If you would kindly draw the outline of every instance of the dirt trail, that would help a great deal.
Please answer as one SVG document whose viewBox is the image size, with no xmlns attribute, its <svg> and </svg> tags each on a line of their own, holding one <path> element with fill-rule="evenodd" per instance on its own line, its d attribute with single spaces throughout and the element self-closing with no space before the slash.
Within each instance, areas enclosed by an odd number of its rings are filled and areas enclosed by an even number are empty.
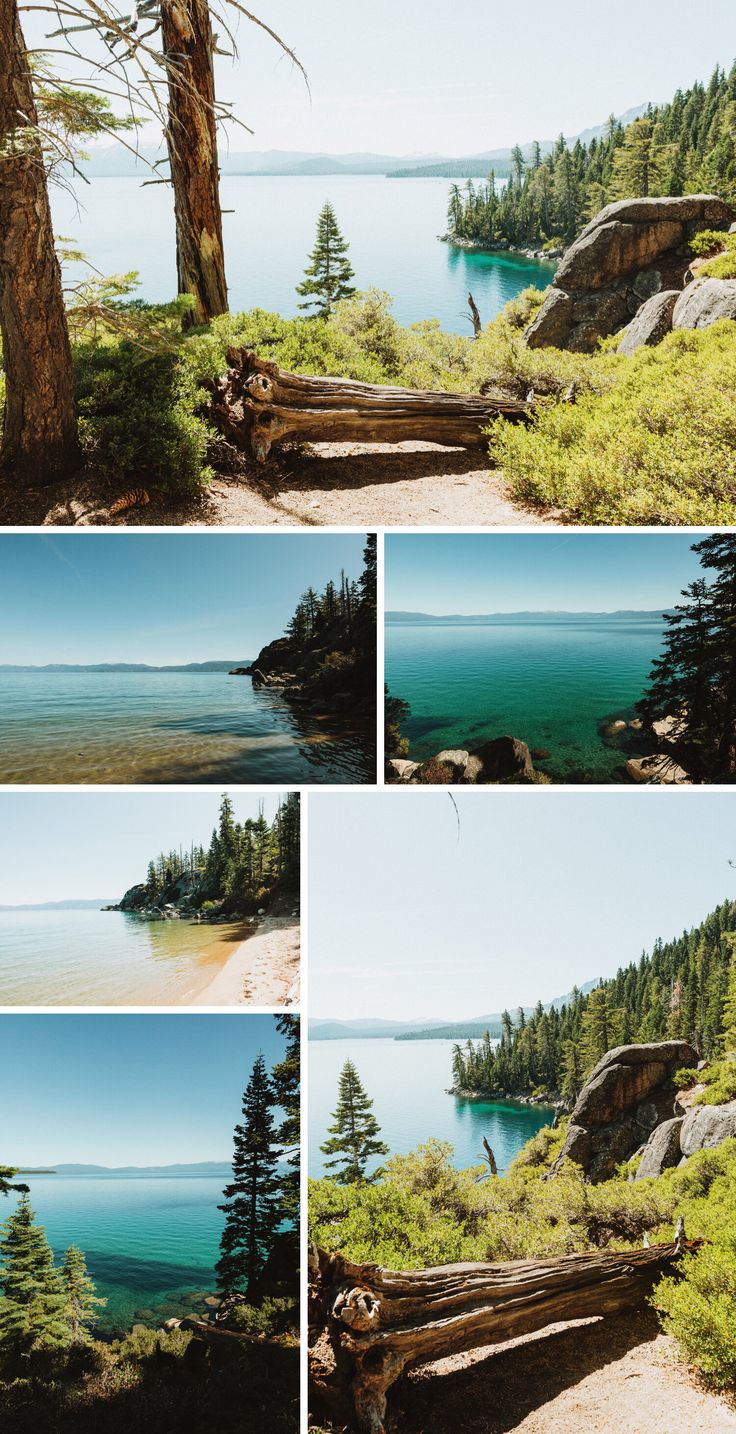
<svg viewBox="0 0 736 1434">
<path fill-rule="evenodd" d="M 513 499 L 501 475 L 489 469 L 484 449 L 445 448 L 433 443 L 410 442 L 374 445 L 324 444 L 281 452 L 263 466 L 234 457 L 231 474 L 220 473 L 202 497 L 184 507 L 155 496 L 150 504 L 110 518 L 109 508 L 120 494 L 106 491 L 103 483 L 86 476 L 55 490 L 36 491 L 21 496 L 6 491 L 0 503 L 0 524 L 39 523 L 48 526 L 159 526 L 172 524 L 186 526 L 417 526 L 549 526 L 564 521 L 558 512 L 537 513 Z"/>
<path fill-rule="evenodd" d="M 398 1386 L 390 1398 L 390 1434 L 470 1434 L 601 1434 L 728 1434 L 736 1429 L 736 1405 L 704 1390 L 677 1359 L 673 1342 L 661 1333 L 653 1312 L 644 1312 L 550 1327 L 550 1331 L 439 1362 L 416 1372 Z"/>
</svg>

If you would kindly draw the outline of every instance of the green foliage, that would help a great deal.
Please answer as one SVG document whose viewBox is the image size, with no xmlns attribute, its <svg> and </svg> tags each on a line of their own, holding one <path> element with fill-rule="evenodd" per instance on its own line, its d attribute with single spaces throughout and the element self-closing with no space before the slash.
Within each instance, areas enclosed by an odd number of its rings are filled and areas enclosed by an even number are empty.
<svg viewBox="0 0 736 1434">
<path fill-rule="evenodd" d="M 36 1223 L 28 1194 L 23 1192 L 16 1208 L 1 1227 L 0 1246 L 0 1358 L 5 1362 L 62 1349 L 69 1345 L 72 1337 L 62 1282 L 43 1228 Z"/>
<path fill-rule="evenodd" d="M 401 723 L 407 719 L 410 714 L 410 705 L 405 699 L 393 696 L 389 692 L 388 685 L 384 683 L 384 748 L 386 757 L 405 757 L 409 749 L 408 739 L 401 736 Z"/>
<path fill-rule="evenodd" d="M 652 1301 L 663 1319 L 664 1330 L 676 1339 L 685 1357 L 700 1370 L 710 1384 L 720 1389 L 736 1387 L 736 1221 L 732 1226 L 728 1242 L 686 1257 L 681 1278 L 668 1278 L 660 1282 Z"/>
<path fill-rule="evenodd" d="M 77 1247 L 72 1245 L 66 1251 L 61 1271 L 65 1302 L 65 1311 L 69 1326 L 72 1343 L 76 1345 L 88 1343 L 90 1339 L 90 1331 L 95 1321 L 97 1308 L 107 1305 L 106 1299 L 97 1297 L 94 1283 L 89 1276 L 83 1252 Z"/>
<path fill-rule="evenodd" d="M 299 1320 L 293 1300 L 282 1298 L 266 1297 L 260 1304 L 256 1305 L 245 1302 L 237 1304 L 234 1309 L 231 1324 L 238 1331 L 256 1336 L 271 1337 L 281 1334 L 287 1326 Z"/>
<path fill-rule="evenodd" d="M 219 1207 L 225 1213 L 225 1223 L 220 1244 L 220 1256 L 216 1266 L 218 1288 L 225 1294 L 243 1290 L 249 1298 L 254 1295 L 257 1282 L 273 1244 L 281 1218 L 279 1195 L 280 1183 L 277 1171 L 278 1152 L 274 1116 L 275 1095 L 263 1056 L 259 1054 L 254 1063 L 249 1082 L 243 1097 L 243 1120 L 234 1130 L 233 1182 L 224 1189 L 225 1204 Z"/>
<path fill-rule="evenodd" d="M 529 427 L 497 421 L 490 431 L 491 455 L 518 497 L 564 508 L 569 518 L 589 524 L 732 524 L 736 518 L 736 405 L 736 355 L 732 322 L 725 320 L 701 332 L 675 331 L 656 347 L 643 347 L 630 357 L 595 356 L 587 360 L 588 388 L 579 387 L 576 403 L 543 408 Z M 578 357 L 542 349 L 556 370 L 560 360 Z"/>
<path fill-rule="evenodd" d="M 700 268 L 697 278 L 713 278 L 725 280 L 736 278 L 736 246 L 731 250 L 711 260 Z"/>
<path fill-rule="evenodd" d="M 148 1361 L 157 1361 L 161 1355 L 171 1356 L 177 1359 L 183 1357 L 192 1337 L 190 1332 L 179 1329 L 165 1331 L 138 1324 L 120 1340 L 113 1343 L 113 1349 L 119 1357 L 120 1362 L 142 1363 Z"/>
<path fill-rule="evenodd" d="M 196 491 L 209 475 L 206 458 L 209 430 L 197 413 L 199 395 L 190 370 L 172 352 L 147 356 L 140 347 L 125 339 L 117 343 L 100 344 L 91 340 L 77 345 L 74 355 L 80 438 L 89 463 L 114 484 L 133 481 L 182 495 Z"/>
<path fill-rule="evenodd" d="M 731 235 L 718 230 L 704 230 L 697 233 L 689 242 L 688 246 L 693 255 L 700 258 L 719 254 L 724 248 L 728 250 L 736 249 L 736 235 Z"/>
</svg>

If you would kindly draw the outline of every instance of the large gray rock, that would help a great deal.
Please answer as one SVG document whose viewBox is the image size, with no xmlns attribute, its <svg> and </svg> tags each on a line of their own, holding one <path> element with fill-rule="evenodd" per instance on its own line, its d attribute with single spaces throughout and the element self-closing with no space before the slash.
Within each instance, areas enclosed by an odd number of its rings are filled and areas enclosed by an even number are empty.
<svg viewBox="0 0 736 1434">
<path fill-rule="evenodd" d="M 673 1077 L 680 1067 L 694 1065 L 698 1053 L 685 1041 L 667 1041 L 658 1043 L 623 1046 L 607 1052 L 591 1073 L 573 1109 L 565 1143 L 549 1174 L 555 1175 L 566 1157 L 582 1166 L 588 1179 L 595 1181 L 610 1178 L 619 1163 L 633 1155 L 660 1125 L 673 1119 L 676 1092 Z"/>
<path fill-rule="evenodd" d="M 593 219 L 563 257 L 541 310 L 524 335 L 529 347 L 555 347 L 591 353 L 601 339 L 627 326 L 643 302 L 667 289 L 680 291 L 691 260 L 687 242 L 700 228 L 727 229 L 736 216 L 734 210 L 712 194 L 621 201 L 606 207 Z"/>
<path fill-rule="evenodd" d="M 660 343 L 667 333 L 671 331 L 674 310 L 680 296 L 680 290 L 667 290 L 653 296 L 644 303 L 625 332 L 618 347 L 618 353 L 629 355 L 642 346 L 652 346 Z"/>
<path fill-rule="evenodd" d="M 484 743 L 470 753 L 466 762 L 464 779 L 466 783 L 484 784 L 498 782 L 520 777 L 530 777 L 534 770 L 529 747 L 522 741 L 510 736 L 501 736 Z"/>
<path fill-rule="evenodd" d="M 714 1148 L 728 1139 L 736 1137 L 736 1101 L 717 1106 L 694 1106 L 684 1118 L 680 1138 L 680 1145 L 683 1156 L 688 1157 L 703 1148 Z"/>
<path fill-rule="evenodd" d="M 635 1176 L 636 1180 L 659 1176 L 664 1169 L 672 1167 L 678 1164 L 681 1156 L 680 1133 L 684 1118 L 676 1117 L 665 1121 L 654 1130 L 648 1141 Z"/>
<path fill-rule="evenodd" d="M 398 758 L 390 758 L 387 763 L 388 770 L 387 775 L 389 780 L 404 783 L 408 783 L 419 768 L 420 764 L 411 760 Z"/>
<path fill-rule="evenodd" d="M 672 324 L 674 329 L 703 329 L 723 319 L 736 320 L 736 280 L 727 280 L 712 278 L 701 278 L 688 285 L 681 294 L 674 309 Z"/>
</svg>

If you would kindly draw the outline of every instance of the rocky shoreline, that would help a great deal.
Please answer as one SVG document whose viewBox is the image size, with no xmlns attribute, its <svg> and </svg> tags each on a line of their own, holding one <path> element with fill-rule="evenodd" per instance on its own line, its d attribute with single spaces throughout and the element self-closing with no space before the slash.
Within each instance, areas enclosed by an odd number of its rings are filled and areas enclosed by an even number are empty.
<svg viewBox="0 0 736 1434">
<path fill-rule="evenodd" d="M 556 247 L 550 250 L 546 250 L 542 247 L 537 248 L 526 246 L 515 245 L 508 241 L 499 240 L 495 244 L 490 245 L 474 240 L 458 237 L 447 233 L 438 237 L 439 241 L 469 252 L 476 252 L 493 254 L 512 253 L 521 255 L 531 260 L 553 264 L 563 257 L 565 252 L 564 247 Z"/>
<path fill-rule="evenodd" d="M 329 644 L 302 650 L 285 637 L 267 644 L 249 667 L 231 669 L 228 675 L 250 677 L 255 688 L 268 689 L 313 716 L 329 716 L 348 713 L 359 719 L 371 720 L 374 710 L 374 695 L 351 692 L 349 685 L 350 668 L 346 667 L 344 675 L 339 662 L 326 666 L 325 661 L 330 651 Z"/>
</svg>

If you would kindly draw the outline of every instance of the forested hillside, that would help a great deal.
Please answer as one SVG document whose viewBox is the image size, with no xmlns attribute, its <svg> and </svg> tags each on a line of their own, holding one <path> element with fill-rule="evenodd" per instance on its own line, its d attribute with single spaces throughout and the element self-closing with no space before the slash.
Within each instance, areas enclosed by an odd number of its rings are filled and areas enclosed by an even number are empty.
<svg viewBox="0 0 736 1434">
<path fill-rule="evenodd" d="M 720 1055 L 730 981 L 736 984 L 736 902 L 728 901 L 716 908 L 699 926 L 670 942 L 657 942 L 651 953 L 621 969 L 586 996 L 575 990 L 569 1003 L 558 1010 L 544 1010 L 540 1001 L 529 1019 L 520 1011 L 514 1021 L 507 1011 L 502 1015 L 503 1035 L 495 1051 L 488 1036 L 478 1043 L 453 1047 L 453 1089 L 486 1094 L 519 1094 L 541 1089 L 573 1101 L 588 1073 L 607 1050 L 621 1044 L 679 1038 L 689 1040 L 704 1058 Z"/>
<path fill-rule="evenodd" d="M 192 843 L 186 848 L 159 853 L 149 861 L 145 881 L 134 887 L 123 898 L 119 909 L 141 911 L 172 904 L 183 909 L 208 913 L 213 911 L 251 913 L 280 892 L 288 893 L 298 900 L 300 864 L 300 802 L 298 793 L 289 793 L 280 804 L 273 821 L 269 823 L 261 810 L 257 818 L 248 818 L 241 823 L 236 820 L 233 803 L 228 794 L 222 795 L 217 825 L 214 829 L 208 846 Z"/>
<path fill-rule="evenodd" d="M 670 103 L 649 108 L 646 115 L 624 127 L 611 116 L 605 135 L 586 144 L 576 141 L 571 149 L 561 134 L 552 154 L 543 157 L 538 144 L 527 162 L 519 145 L 513 150 L 513 172 L 507 184 L 498 191 L 493 173 L 486 184 L 451 187 L 448 213 L 449 237 L 485 245 L 555 246 L 571 243 L 587 221 L 612 200 L 648 196 L 673 196 L 701 192 L 715 193 L 728 200 L 736 199 L 736 63 L 729 72 L 717 67 L 707 86 L 697 83 L 685 92 L 678 90 Z"/>
</svg>

